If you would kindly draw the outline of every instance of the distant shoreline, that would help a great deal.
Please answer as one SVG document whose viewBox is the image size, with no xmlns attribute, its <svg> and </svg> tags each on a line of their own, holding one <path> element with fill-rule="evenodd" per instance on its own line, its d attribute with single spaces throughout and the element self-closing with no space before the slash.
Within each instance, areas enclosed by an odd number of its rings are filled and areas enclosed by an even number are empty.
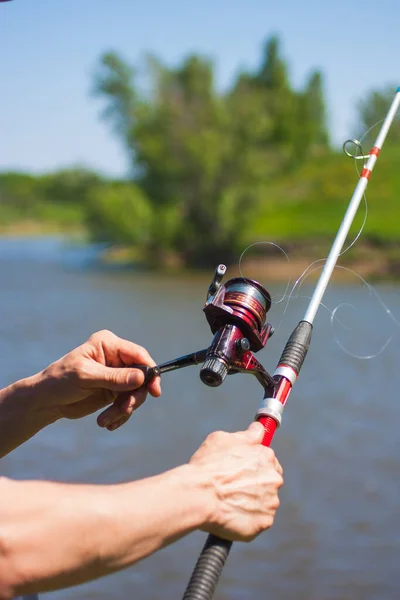
<svg viewBox="0 0 400 600">
<path fill-rule="evenodd" d="M 341 281 L 353 281 L 355 276 L 351 271 L 370 281 L 400 281 L 400 244 L 384 243 L 374 246 L 366 240 L 359 240 L 349 253 L 345 254 L 339 262 L 340 268 L 335 270 L 335 279 Z M 256 279 L 268 280 L 278 282 L 296 281 L 311 264 L 315 262 L 315 269 L 311 268 L 307 280 L 315 281 L 321 270 L 323 263 L 321 258 L 326 256 L 326 249 L 311 241 L 308 245 L 304 242 L 291 243 L 291 248 L 289 253 L 289 262 L 283 257 L 277 256 L 276 252 L 266 252 L 265 256 L 253 258 L 246 262 L 246 269 L 244 275 Z M 24 221 L 0 228 L 0 239 L 62 237 L 71 242 L 79 241 L 81 243 L 87 241 L 87 231 L 78 228 L 68 229 L 48 224 L 39 223 L 34 221 Z M 138 264 L 133 258 L 134 252 L 129 248 L 119 245 L 110 245 L 102 254 L 100 261 L 105 265 L 115 267 L 132 267 Z M 202 275 L 209 274 L 214 268 L 187 269 L 172 260 L 170 266 L 160 267 L 159 272 L 168 274 L 181 275 L 188 273 Z M 240 275 L 238 264 L 230 264 L 229 273 L 231 277 Z M 282 246 L 286 249 L 289 245 L 281 241 Z M 146 265 L 141 265 L 142 270 L 147 271 Z M 217 258 L 215 266 L 219 263 Z"/>
<path fill-rule="evenodd" d="M 288 252 L 289 261 L 284 257 L 267 255 L 246 261 L 241 270 L 238 263 L 231 263 L 228 267 L 230 277 L 243 275 L 252 279 L 267 280 L 278 282 L 296 281 L 310 267 L 307 276 L 307 281 L 316 281 L 321 271 L 327 254 L 322 248 L 314 249 L 312 254 L 303 244 L 299 244 Z M 339 262 L 334 274 L 335 281 L 353 281 L 356 276 L 372 281 L 400 281 L 400 249 L 395 248 L 394 253 L 391 245 L 377 249 L 372 249 L 359 241 L 359 246 L 352 248 L 351 253 L 345 254 Z M 134 263 L 130 250 L 121 246 L 113 246 L 104 251 L 103 260 L 104 264 L 115 266 L 127 266 Z M 205 267 L 197 269 L 189 269 L 175 265 L 159 268 L 160 272 L 173 274 L 196 273 L 200 275 L 205 274 L 210 274 L 219 262 L 217 257 L 215 267 Z"/>
</svg>

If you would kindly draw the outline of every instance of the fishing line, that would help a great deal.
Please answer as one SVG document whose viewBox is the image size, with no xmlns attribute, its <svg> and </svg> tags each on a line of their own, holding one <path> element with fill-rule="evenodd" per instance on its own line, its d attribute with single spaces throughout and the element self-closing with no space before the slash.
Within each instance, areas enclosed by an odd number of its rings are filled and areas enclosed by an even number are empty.
<svg viewBox="0 0 400 600">
<path fill-rule="evenodd" d="M 336 313 L 341 307 L 348 306 L 356 311 L 354 305 L 343 303 L 337 306 L 332 312 L 331 317 L 332 332 L 336 343 L 342 351 L 353 358 L 361 360 L 368 360 L 377 358 L 389 345 L 393 339 L 393 336 L 390 336 L 377 352 L 369 355 L 359 355 L 350 351 L 339 339 L 336 334 L 333 325 L 333 321 L 336 317 Z M 356 327 L 352 328 L 356 330 Z"/>
<path fill-rule="evenodd" d="M 370 296 L 374 296 L 375 298 L 381 306 L 387 318 L 400 330 L 400 323 L 374 287 L 370 284 L 358 273 L 346 267 L 338 266 L 338 268 L 345 270 L 355 275 L 362 283 L 366 288 Z M 378 356 L 386 349 L 393 339 L 394 335 L 389 336 L 382 346 L 376 353 L 368 355 L 359 355 L 351 352 L 343 345 L 335 334 L 334 323 L 336 314 L 343 304 L 339 304 L 332 312 L 331 319 L 332 330 L 336 342 L 343 351 L 353 357 L 362 360 L 369 360 Z M 348 305 L 352 308 L 356 311 L 355 305 Z"/>
<path fill-rule="evenodd" d="M 277 299 L 273 295 L 272 300 L 273 305 L 286 301 L 281 318 L 274 331 L 278 331 L 283 322 L 291 300 L 300 298 L 309 299 L 309 296 L 295 294 L 295 291 L 300 289 L 307 277 L 324 266 L 327 257 L 314 260 L 308 265 L 297 279 L 289 292 L 291 280 L 290 275 L 283 295 Z M 357 359 L 364 360 L 375 358 L 384 351 L 394 337 L 389 337 L 377 353 L 366 355 L 353 354 L 339 339 L 334 328 L 335 322 L 348 331 L 355 330 L 357 327 L 349 328 L 338 317 L 339 310 L 346 306 L 357 312 L 356 307 L 352 304 L 344 302 L 337 305 L 332 311 L 325 304 L 321 304 L 330 314 L 332 333 L 334 339 L 338 346 L 347 354 Z M 356 172 L 360 176 L 359 161 L 361 160 L 364 169 L 370 154 L 365 154 L 361 143 L 371 131 L 385 120 L 381 119 L 366 130 L 360 139 L 352 138 L 345 141 L 343 145 L 343 152 L 349 157 L 353 159 Z M 352 269 L 342 266 L 336 265 L 334 270 L 341 269 L 350 272 L 360 279 L 366 287 L 370 294 L 374 294 L 384 311 L 400 329 L 400 324 L 374 288 L 360 275 Z M 273 246 L 283 253 L 288 264 L 291 263 L 288 253 L 275 242 L 267 241 L 258 241 L 246 247 L 239 259 L 239 270 L 241 277 L 245 278 L 242 266 L 245 256 L 251 248 L 262 245 L 268 245 Z M 356 235 L 346 248 L 339 253 L 338 257 L 342 257 L 354 246 L 361 236 L 365 227 L 368 216 L 368 203 L 366 193 L 363 194 L 364 213 L 361 225 Z M 352 143 L 354 147 L 353 152 L 348 148 Z"/>
<path fill-rule="evenodd" d="M 279 250 L 285 257 L 285 259 L 289 265 L 291 261 L 287 253 L 281 246 L 274 242 L 268 241 L 259 241 L 253 243 L 246 247 L 244 251 L 241 253 L 238 266 L 240 275 L 243 279 L 249 279 L 243 273 L 242 265 L 246 254 L 252 248 L 258 246 L 267 245 L 272 246 Z M 289 275 L 286 287 L 284 292 L 282 296 L 276 300 L 274 296 L 271 296 L 271 300 L 272 304 L 278 304 L 282 302 L 286 297 L 290 286 L 291 280 Z"/>
<path fill-rule="evenodd" d="M 375 358 L 381 354 L 386 349 L 393 339 L 393 335 L 389 336 L 377 352 L 371 354 L 365 355 L 355 353 L 348 349 L 338 336 L 335 329 L 335 324 L 350 332 L 359 329 L 367 329 L 353 324 L 353 326 L 347 326 L 338 316 L 338 312 L 345 307 L 351 308 L 356 316 L 360 314 L 355 305 L 347 302 L 342 302 L 336 306 L 332 311 L 327 305 L 320 303 L 330 314 L 330 321 L 333 337 L 338 346 L 348 355 L 359 360 L 367 360 Z M 337 265 L 334 270 L 339 269 L 347 272 L 358 278 L 366 289 L 369 295 L 374 297 L 380 305 L 388 319 L 392 321 L 399 330 L 400 328 L 400 323 L 374 287 L 370 284 L 357 272 L 345 266 Z M 305 280 L 311 273 L 321 268 L 321 265 L 316 267 L 306 275 L 298 285 L 298 292 Z M 296 295 L 295 298 L 309 298 L 309 296 Z M 376 325 L 376 319 L 374 319 L 374 325 Z"/>
</svg>

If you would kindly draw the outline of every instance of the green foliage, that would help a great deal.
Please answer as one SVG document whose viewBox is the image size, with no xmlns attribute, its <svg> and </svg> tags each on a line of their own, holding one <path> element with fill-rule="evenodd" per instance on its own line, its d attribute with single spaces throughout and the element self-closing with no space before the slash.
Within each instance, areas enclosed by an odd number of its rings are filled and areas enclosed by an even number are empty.
<svg viewBox="0 0 400 600">
<path fill-rule="evenodd" d="M 87 194 L 89 189 L 102 180 L 99 175 L 84 169 L 75 168 L 37 177 L 21 173 L 11 172 L 0 174 L 0 229 L 6 227 L 15 222 L 28 222 L 40 224 L 44 224 L 44 229 L 78 229 L 82 227 L 87 203 Z"/>
<path fill-rule="evenodd" d="M 264 189 L 269 177 L 273 178 L 305 160 L 315 148 L 327 147 L 327 138 L 321 74 L 317 73 L 311 78 L 304 92 L 296 92 L 291 86 L 285 61 L 280 55 L 278 38 L 272 38 L 267 42 L 260 68 L 257 73 L 242 73 L 226 93 L 218 93 L 215 88 L 212 62 L 198 56 L 188 56 L 177 68 L 168 68 L 153 57 L 147 57 L 148 90 L 144 95 L 135 81 L 135 70 L 114 53 L 104 54 L 95 77 L 94 91 L 107 101 L 105 115 L 120 136 L 132 161 L 132 171 L 136 185 L 144 192 L 151 208 L 153 224 L 150 228 L 152 235 L 148 242 L 148 249 L 154 255 L 162 256 L 164 252 L 174 247 L 187 265 L 214 265 L 215 259 L 229 261 L 237 254 L 259 208 L 260 190 Z M 117 227 L 111 239 L 119 241 L 121 232 Z M 167 227 L 160 228 L 160 218 L 166 219 Z"/>
<path fill-rule="evenodd" d="M 87 194 L 93 187 L 101 181 L 101 177 L 98 174 L 86 169 L 76 167 L 64 170 L 46 176 L 42 178 L 42 187 L 44 195 L 48 202 L 66 205 L 84 205 L 87 201 Z"/>
<path fill-rule="evenodd" d="M 308 157 L 313 157 L 324 152 L 329 145 L 329 136 L 326 123 L 326 112 L 323 87 L 323 80 L 322 75 L 318 70 L 311 74 L 304 91 L 297 99 L 296 116 L 296 122 L 293 126 L 293 135 L 294 145 L 297 156 L 301 155 L 305 152 Z"/>
<path fill-rule="evenodd" d="M 259 215 L 248 238 L 247 243 L 264 239 L 281 242 L 285 245 L 295 243 L 305 247 L 315 242 L 327 250 L 333 241 L 357 182 L 358 175 L 354 167 L 354 162 L 342 153 L 333 153 L 326 157 L 322 157 L 306 163 L 295 170 L 288 176 L 278 179 L 267 188 L 268 200 L 260 209 Z M 398 200 L 398 193 L 400 189 L 400 173 L 397 166 L 400 160 L 400 148 L 389 147 L 383 150 L 378 167 L 374 172 L 368 191 L 368 216 L 362 235 L 362 241 L 378 246 L 400 240 L 400 206 Z M 348 239 L 353 239 L 360 229 L 365 217 L 365 205 L 362 201 Z"/>
<path fill-rule="evenodd" d="M 397 87 L 396 85 L 389 85 L 380 90 L 371 91 L 364 99 L 360 101 L 358 106 L 359 110 L 361 131 L 364 132 L 373 128 L 373 134 L 376 136 L 375 126 L 380 126 L 382 120 L 386 114 L 393 100 Z M 390 131 L 389 144 L 398 144 L 400 141 L 400 119 L 398 116 L 393 123 Z"/>
<path fill-rule="evenodd" d="M 131 184 L 123 182 L 116 182 L 94 187 L 89 193 L 87 211 L 87 224 L 95 241 L 108 241 L 113 236 L 118 239 L 121 243 L 133 245 L 138 244 L 145 244 L 148 240 L 150 232 L 151 210 L 148 202 L 139 188 Z"/>
<path fill-rule="evenodd" d="M 116 132 L 126 141 L 134 118 L 134 113 L 135 93 L 133 85 L 134 72 L 132 68 L 113 52 L 109 52 L 104 54 L 100 63 L 98 72 L 95 77 L 95 81 L 93 92 L 96 95 L 105 95 L 109 100 L 108 104 L 103 113 L 103 118 L 112 120 Z"/>
<path fill-rule="evenodd" d="M 126 245 L 134 248 L 134 255 L 148 265 L 179 264 L 190 266 L 213 266 L 217 263 L 236 261 L 246 244 L 262 240 L 305 245 L 312 241 L 329 247 L 358 179 L 352 161 L 330 148 L 327 124 L 323 76 L 319 71 L 311 71 L 302 89 L 292 87 L 287 60 L 282 56 L 279 39 L 273 36 L 265 44 L 259 66 L 254 72 L 241 72 L 224 93 L 215 88 L 213 62 L 197 55 L 189 55 L 176 67 L 168 67 L 151 55 L 147 56 L 143 68 L 135 69 L 114 52 L 108 52 L 100 60 L 94 78 L 93 91 L 104 103 L 103 117 L 109 122 L 127 152 L 131 165 L 131 180 L 109 181 L 86 169 L 74 168 L 39 177 L 16 173 L 0 173 L 0 225 L 27 220 L 41 222 L 49 227 L 86 228 L 91 239 Z M 400 123 L 398 119 L 391 131 L 371 186 L 373 199 L 363 237 L 375 244 L 399 240 L 399 206 L 397 195 L 400 188 Z M 395 91 L 388 88 L 370 94 L 360 105 L 360 120 L 364 130 L 383 118 Z M 361 210 L 353 229 L 355 234 L 364 219 Z"/>
<path fill-rule="evenodd" d="M 39 199 L 37 178 L 31 175 L 10 172 L 2 174 L 0 184 L 0 204 L 2 208 L 7 207 L 11 209 L 22 217 L 29 213 L 32 203 L 37 203 Z"/>
</svg>

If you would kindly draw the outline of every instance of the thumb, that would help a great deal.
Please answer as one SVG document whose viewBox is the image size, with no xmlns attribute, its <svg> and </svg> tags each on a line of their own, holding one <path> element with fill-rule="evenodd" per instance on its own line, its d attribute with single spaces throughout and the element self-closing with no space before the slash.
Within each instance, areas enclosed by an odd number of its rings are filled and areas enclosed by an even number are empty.
<svg viewBox="0 0 400 600">
<path fill-rule="evenodd" d="M 245 435 L 248 440 L 253 443 L 261 443 L 265 433 L 263 425 L 259 422 L 255 421 L 250 424 L 248 428 L 245 432 Z"/>
<path fill-rule="evenodd" d="M 145 377 L 141 370 L 132 368 L 121 368 L 107 367 L 97 363 L 95 368 L 93 368 L 90 379 L 93 388 L 102 388 L 113 391 L 120 392 L 128 391 L 136 389 L 143 385 Z"/>
</svg>

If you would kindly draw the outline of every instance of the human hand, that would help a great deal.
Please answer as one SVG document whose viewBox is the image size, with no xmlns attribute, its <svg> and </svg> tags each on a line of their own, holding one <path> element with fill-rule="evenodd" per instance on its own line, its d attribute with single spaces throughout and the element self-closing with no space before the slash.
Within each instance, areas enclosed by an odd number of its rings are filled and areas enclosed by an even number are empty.
<svg viewBox="0 0 400 600">
<path fill-rule="evenodd" d="M 41 395 L 41 405 L 54 411 L 56 418 L 77 419 L 88 415 L 102 408 L 107 407 L 97 418 L 98 426 L 113 430 L 125 423 L 133 412 L 145 401 L 148 392 L 156 398 L 161 394 L 160 380 L 157 376 L 144 386 L 144 376 L 143 371 L 130 367 L 135 364 L 154 366 L 154 362 L 146 350 L 142 347 L 118 337 L 109 331 L 104 330 L 94 334 L 83 344 L 52 364 L 39 374 L 37 393 Z"/>
<path fill-rule="evenodd" d="M 188 463 L 201 471 L 212 492 L 214 509 L 203 529 L 220 537 L 234 541 L 250 541 L 264 530 L 272 526 L 276 511 L 279 505 L 278 490 L 283 485 L 282 469 L 272 449 L 261 445 L 265 428 L 259 423 L 252 423 L 246 431 L 235 433 L 217 432 L 210 434 Z"/>
</svg>

